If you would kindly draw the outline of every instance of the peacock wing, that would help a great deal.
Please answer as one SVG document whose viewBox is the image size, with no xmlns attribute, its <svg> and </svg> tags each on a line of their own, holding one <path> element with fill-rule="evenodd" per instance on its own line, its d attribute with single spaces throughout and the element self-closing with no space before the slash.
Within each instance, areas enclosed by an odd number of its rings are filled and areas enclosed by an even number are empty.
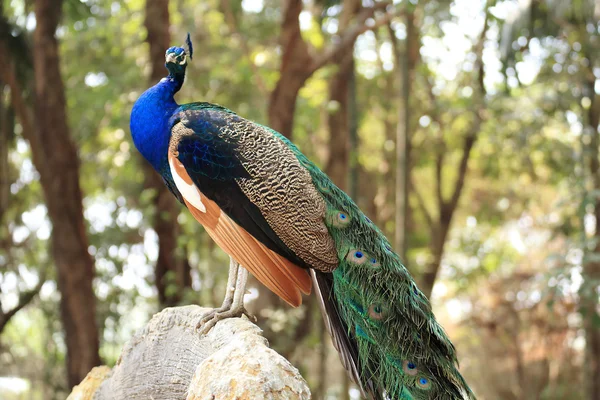
<svg viewBox="0 0 600 400">
<path fill-rule="evenodd" d="M 204 225 L 208 232 L 221 248 L 244 266 L 264 284 L 290 304 L 296 306 L 301 303 L 300 292 L 310 293 L 311 284 L 307 269 L 311 265 L 302 254 L 310 254 L 313 249 L 309 246 L 303 253 L 298 251 L 299 247 L 289 246 L 272 224 L 283 216 L 277 217 L 254 197 L 247 194 L 251 184 L 259 185 L 264 176 L 257 174 L 247 156 L 240 151 L 241 143 L 232 135 L 227 135 L 223 117 L 229 114 L 219 109 L 215 110 L 199 108 L 181 112 L 173 124 L 169 153 L 169 163 L 174 181 L 186 204 L 196 219 Z M 302 219 L 301 211 L 295 218 Z"/>
<path fill-rule="evenodd" d="M 215 200 L 220 204 L 243 198 L 243 207 L 248 208 L 247 204 L 251 204 L 252 212 L 243 213 L 252 217 L 252 221 L 240 220 L 240 225 L 245 227 L 251 223 L 260 223 L 261 229 L 271 241 L 280 241 L 278 248 L 287 249 L 287 253 L 293 253 L 297 259 L 290 258 L 288 254 L 282 254 L 299 265 L 331 273 L 337 266 L 339 261 L 334 241 L 325 223 L 326 204 L 313 182 L 309 173 L 286 142 L 276 135 L 270 129 L 242 118 L 227 110 L 211 108 L 196 107 L 187 109 L 180 114 L 180 122 L 186 128 L 195 132 L 203 132 L 210 135 L 213 141 L 220 141 L 218 154 L 229 162 L 234 159 L 235 169 L 243 169 L 244 172 L 225 174 L 219 173 L 217 178 L 231 183 L 235 182 L 234 193 L 228 192 L 221 196 L 223 201 Z M 199 175 L 206 176 L 206 172 L 200 172 Z M 262 238 L 256 237 L 268 246 Z M 229 214 L 235 220 L 237 216 Z"/>
</svg>

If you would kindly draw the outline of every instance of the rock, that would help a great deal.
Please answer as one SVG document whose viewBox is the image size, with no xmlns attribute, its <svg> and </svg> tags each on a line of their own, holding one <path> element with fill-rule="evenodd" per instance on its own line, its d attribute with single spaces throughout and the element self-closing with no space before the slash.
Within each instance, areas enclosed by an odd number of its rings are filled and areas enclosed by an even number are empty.
<svg viewBox="0 0 600 400">
<path fill-rule="evenodd" d="M 110 374 L 111 370 L 108 366 L 100 366 L 92 369 L 80 384 L 74 387 L 72 393 L 68 396 L 67 400 L 92 400 L 95 393 L 100 385 L 106 378 Z"/>
<path fill-rule="evenodd" d="M 251 400 L 267 400 L 284 399 L 297 400 L 310 399 L 310 392 L 304 380 L 297 369 L 290 364 L 287 360 L 268 347 L 267 340 L 260 335 L 260 329 L 244 320 L 240 319 L 232 319 L 219 324 L 209 332 L 208 337 L 216 345 L 215 352 L 199 364 L 191 382 L 186 400 L 238 399 Z"/>
<path fill-rule="evenodd" d="M 70 396 L 69 400 L 92 399 L 96 400 L 145 399 L 162 400 L 185 399 L 190 400 L 213 399 L 310 399 L 310 392 L 306 383 L 296 368 L 280 355 L 268 347 L 266 339 L 261 336 L 261 329 L 244 318 L 232 318 L 221 321 L 205 336 L 200 337 L 195 328 L 200 316 L 211 310 L 195 306 L 187 306 L 166 309 L 154 316 L 145 328 L 136 333 L 124 347 L 120 357 L 112 371 L 105 367 L 94 368 Z"/>
</svg>

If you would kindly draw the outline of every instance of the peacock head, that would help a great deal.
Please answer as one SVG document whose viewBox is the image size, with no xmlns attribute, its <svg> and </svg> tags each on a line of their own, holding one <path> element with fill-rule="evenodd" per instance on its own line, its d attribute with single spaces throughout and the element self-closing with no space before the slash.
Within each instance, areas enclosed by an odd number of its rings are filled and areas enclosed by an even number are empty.
<svg viewBox="0 0 600 400">
<path fill-rule="evenodd" d="M 189 56 L 191 60 L 193 53 L 193 49 L 189 32 L 186 39 L 186 44 L 188 49 L 187 53 L 183 47 L 171 47 L 166 51 L 165 58 L 165 65 L 169 72 L 170 76 L 183 79 L 187 65 L 187 56 Z"/>
</svg>

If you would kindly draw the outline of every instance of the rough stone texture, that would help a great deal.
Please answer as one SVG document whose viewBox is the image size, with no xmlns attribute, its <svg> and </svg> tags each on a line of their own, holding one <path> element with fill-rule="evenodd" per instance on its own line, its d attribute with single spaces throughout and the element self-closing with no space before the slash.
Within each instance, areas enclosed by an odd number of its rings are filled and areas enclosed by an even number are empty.
<svg viewBox="0 0 600 400">
<path fill-rule="evenodd" d="M 95 367 L 91 370 L 80 384 L 74 387 L 72 393 L 68 396 L 67 400 L 92 400 L 94 394 L 100 385 L 107 377 L 110 374 L 111 370 L 108 366 L 100 366 L 99 367 Z"/>
<path fill-rule="evenodd" d="M 186 400 L 211 400 L 215 399 L 232 400 L 238 399 L 251 400 L 265 400 L 286 399 L 295 400 L 310 399 L 310 393 L 306 383 L 297 370 L 285 359 L 269 347 L 266 339 L 260 335 L 260 329 L 254 325 L 248 323 L 238 324 L 236 320 L 232 320 L 233 323 L 220 323 L 208 333 L 208 337 L 215 346 L 217 351 L 203 361 L 197 368 L 190 385 L 190 389 Z"/>
<path fill-rule="evenodd" d="M 151 399 L 155 400 L 244 399 L 310 399 L 310 393 L 306 383 L 297 370 L 286 360 L 268 347 L 268 343 L 261 335 L 261 330 L 247 319 L 232 318 L 219 322 L 205 337 L 200 337 L 195 328 L 196 324 L 202 315 L 211 310 L 195 306 L 187 306 L 166 309 L 154 316 L 145 328 L 136 333 L 124 347 L 115 367 L 111 371 L 106 367 L 94 368 L 70 396 L 68 400 L 84 400 Z"/>
</svg>

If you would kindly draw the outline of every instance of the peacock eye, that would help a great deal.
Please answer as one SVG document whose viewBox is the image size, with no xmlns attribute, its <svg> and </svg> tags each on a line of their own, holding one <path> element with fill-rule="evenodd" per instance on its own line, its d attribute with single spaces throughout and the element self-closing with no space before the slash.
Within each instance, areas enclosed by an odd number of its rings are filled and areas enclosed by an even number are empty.
<svg viewBox="0 0 600 400">
<path fill-rule="evenodd" d="M 414 363 L 406 360 L 403 363 L 403 372 L 409 375 L 414 376 L 418 373 L 418 369 Z"/>
<path fill-rule="evenodd" d="M 337 213 L 337 222 L 339 226 L 339 227 L 343 227 L 347 226 L 350 222 L 350 216 L 346 213 L 341 211 Z"/>
<path fill-rule="evenodd" d="M 380 265 L 380 263 L 373 257 L 371 257 L 369 261 L 372 267 L 379 267 Z"/>
<path fill-rule="evenodd" d="M 383 310 L 380 304 L 373 304 L 369 306 L 368 313 L 370 317 L 371 318 L 375 320 L 381 320 L 383 317 Z"/>
<path fill-rule="evenodd" d="M 424 377 L 420 377 L 416 382 L 418 387 L 422 389 L 429 389 L 431 386 L 431 381 L 428 379 Z"/>
<path fill-rule="evenodd" d="M 332 226 L 338 228 L 343 228 L 347 227 L 350 223 L 352 218 L 349 214 L 343 211 L 338 210 L 334 210 L 329 212 L 327 217 L 326 222 Z"/>
<path fill-rule="evenodd" d="M 367 261 L 367 257 L 365 253 L 360 250 L 351 250 L 348 254 L 346 258 L 349 262 L 360 265 L 365 263 Z"/>
</svg>

